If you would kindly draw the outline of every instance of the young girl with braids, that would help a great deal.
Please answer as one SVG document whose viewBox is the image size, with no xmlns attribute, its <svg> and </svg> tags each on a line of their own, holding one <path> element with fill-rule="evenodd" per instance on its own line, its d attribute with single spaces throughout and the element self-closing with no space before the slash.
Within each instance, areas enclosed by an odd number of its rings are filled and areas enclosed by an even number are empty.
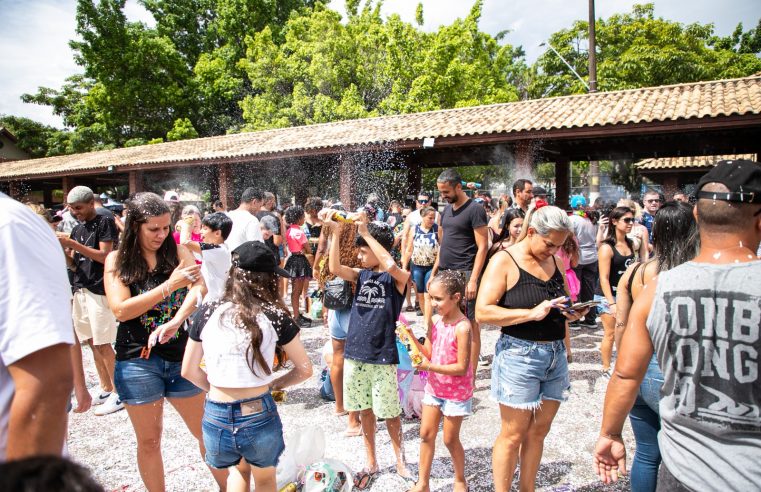
<svg viewBox="0 0 761 492">
<path fill-rule="evenodd" d="M 271 392 L 299 383 L 311 376 L 312 366 L 300 339 L 298 326 L 292 319 L 278 294 L 277 274 L 287 276 L 286 272 L 278 267 L 270 249 L 261 241 L 250 241 L 239 246 L 232 252 L 232 265 L 223 297 L 219 301 L 203 305 L 194 317 L 188 332 L 189 337 L 182 365 L 182 375 L 207 393 L 202 423 L 203 437 L 207 451 L 205 457 L 207 464 L 216 469 L 229 468 L 228 490 L 250 490 L 250 477 L 253 473 L 256 491 L 276 492 L 276 466 L 284 448 L 282 424 Z M 292 369 L 277 378 L 274 374 L 275 351 L 281 348 L 293 365 Z M 199 366 L 204 359 L 205 371 Z M 285 360 L 279 353 L 277 361 Z"/>
<path fill-rule="evenodd" d="M 426 386 L 420 431 L 421 437 L 419 472 L 419 480 L 411 492 L 428 492 L 430 475 L 440 420 L 444 419 L 444 441 L 451 455 L 455 474 L 454 492 L 463 492 L 468 489 L 464 472 L 464 450 L 459 438 L 463 417 L 472 413 L 473 378 L 470 364 L 471 326 L 469 320 L 461 311 L 462 294 L 465 290 L 464 277 L 456 272 L 444 271 L 437 274 L 432 281 L 428 290 L 433 308 L 437 311 L 438 315 L 434 317 L 429 339 L 423 345 L 414 340 L 424 357 L 417 367 L 428 372 L 428 381 Z"/>
</svg>

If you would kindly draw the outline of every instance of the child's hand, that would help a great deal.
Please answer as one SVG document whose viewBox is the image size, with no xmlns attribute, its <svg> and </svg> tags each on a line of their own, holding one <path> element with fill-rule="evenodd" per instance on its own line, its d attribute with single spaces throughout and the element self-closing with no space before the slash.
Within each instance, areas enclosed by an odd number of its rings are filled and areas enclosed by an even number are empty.
<svg viewBox="0 0 761 492">
<path fill-rule="evenodd" d="M 336 210 L 328 208 L 324 208 L 319 211 L 317 215 L 319 220 L 320 220 L 325 223 L 333 223 L 335 222 L 331 219 L 335 211 Z"/>
<path fill-rule="evenodd" d="M 362 236 L 369 234 L 367 226 L 369 221 L 366 212 L 363 211 L 356 214 L 355 222 L 358 226 L 358 233 Z"/>
<path fill-rule="evenodd" d="M 412 364 L 415 368 L 424 370 L 428 370 L 429 369 L 431 364 L 429 359 L 425 357 L 425 356 L 421 354 L 417 364 L 416 364 L 414 359 L 412 360 Z"/>
</svg>

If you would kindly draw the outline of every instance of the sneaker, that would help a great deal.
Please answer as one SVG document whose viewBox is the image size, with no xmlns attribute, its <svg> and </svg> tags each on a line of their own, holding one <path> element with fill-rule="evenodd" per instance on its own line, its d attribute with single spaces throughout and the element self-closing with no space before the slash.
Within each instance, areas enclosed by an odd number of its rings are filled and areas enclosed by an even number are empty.
<svg viewBox="0 0 761 492">
<path fill-rule="evenodd" d="M 123 409 L 124 405 L 119 398 L 118 393 L 117 395 L 114 391 L 102 405 L 92 412 L 97 416 L 102 416 L 116 412 Z"/>
<path fill-rule="evenodd" d="M 311 327 L 312 325 L 313 320 L 301 314 L 297 320 L 298 324 L 303 327 Z"/>
<path fill-rule="evenodd" d="M 113 393 L 109 392 L 101 392 L 96 396 L 92 396 L 92 406 L 95 406 L 100 405 L 106 402 L 111 394 Z"/>
<path fill-rule="evenodd" d="M 419 316 L 423 316 L 424 314 L 422 310 L 420 309 L 416 309 L 416 315 Z"/>
<path fill-rule="evenodd" d="M 597 323 L 593 321 L 585 319 L 584 319 L 579 322 L 579 326 L 582 328 L 594 329 L 598 327 Z"/>
<path fill-rule="evenodd" d="M 581 330 L 581 326 L 579 322 L 577 321 L 575 322 L 569 323 L 569 329 L 573 331 L 576 331 Z"/>
<path fill-rule="evenodd" d="M 609 380 L 611 377 L 612 373 L 610 367 L 609 369 L 603 370 L 601 372 L 602 377 Z"/>
</svg>

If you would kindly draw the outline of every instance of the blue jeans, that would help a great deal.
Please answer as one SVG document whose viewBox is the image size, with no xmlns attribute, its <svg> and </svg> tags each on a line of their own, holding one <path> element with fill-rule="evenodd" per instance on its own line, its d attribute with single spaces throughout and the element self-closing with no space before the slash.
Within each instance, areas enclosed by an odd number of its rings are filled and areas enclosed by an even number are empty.
<svg viewBox="0 0 761 492">
<path fill-rule="evenodd" d="M 260 396 L 234 402 L 218 402 L 207 399 L 205 405 L 202 426 L 203 437 L 206 450 L 205 461 L 214 468 L 227 468 L 238 464 L 242 458 L 255 467 L 263 468 L 276 466 L 285 447 L 281 422 L 274 400 L 269 392 Z"/>
<path fill-rule="evenodd" d="M 114 384 L 121 401 L 130 405 L 138 405 L 147 404 L 163 398 L 182 398 L 191 397 L 199 394 L 202 390 L 186 379 L 181 376 L 181 362 L 175 362 L 167 361 L 154 353 L 150 355 L 149 359 L 138 358 L 116 361 L 114 372 Z"/>
<path fill-rule="evenodd" d="M 633 492 L 655 492 L 657 483 L 658 469 L 661 462 L 661 457 L 657 437 L 660 427 L 660 421 L 658 410 L 660 395 L 660 390 L 663 383 L 663 376 L 654 355 L 650 362 L 635 403 L 629 415 L 631 425 L 635 436 L 636 450 L 631 470 L 631 488 Z"/>
<path fill-rule="evenodd" d="M 419 266 L 411 263 L 411 271 L 412 279 L 415 284 L 415 288 L 416 292 L 421 294 L 427 292 L 427 284 L 430 279 L 433 266 Z"/>
</svg>

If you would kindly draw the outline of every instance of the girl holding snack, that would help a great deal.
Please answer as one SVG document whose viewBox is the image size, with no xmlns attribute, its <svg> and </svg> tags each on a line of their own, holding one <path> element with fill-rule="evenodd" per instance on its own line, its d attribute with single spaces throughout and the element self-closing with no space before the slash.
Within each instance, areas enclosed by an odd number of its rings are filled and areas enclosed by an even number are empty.
<svg viewBox="0 0 761 492">
<path fill-rule="evenodd" d="M 463 277 L 453 272 L 444 271 L 436 274 L 428 290 L 432 304 L 438 315 L 434 317 L 430 335 L 424 345 L 413 339 L 424 356 L 417 368 L 428 371 L 428 381 L 426 386 L 420 432 L 421 436 L 419 475 L 418 483 L 408 492 L 428 492 L 430 476 L 439 424 L 443 415 L 444 442 L 450 452 L 455 473 L 454 492 L 463 492 L 468 490 L 464 472 L 464 450 L 459 438 L 463 417 L 472 414 L 473 377 L 469 359 L 471 339 L 470 323 L 461 310 L 462 293 L 465 289 Z"/>
</svg>

